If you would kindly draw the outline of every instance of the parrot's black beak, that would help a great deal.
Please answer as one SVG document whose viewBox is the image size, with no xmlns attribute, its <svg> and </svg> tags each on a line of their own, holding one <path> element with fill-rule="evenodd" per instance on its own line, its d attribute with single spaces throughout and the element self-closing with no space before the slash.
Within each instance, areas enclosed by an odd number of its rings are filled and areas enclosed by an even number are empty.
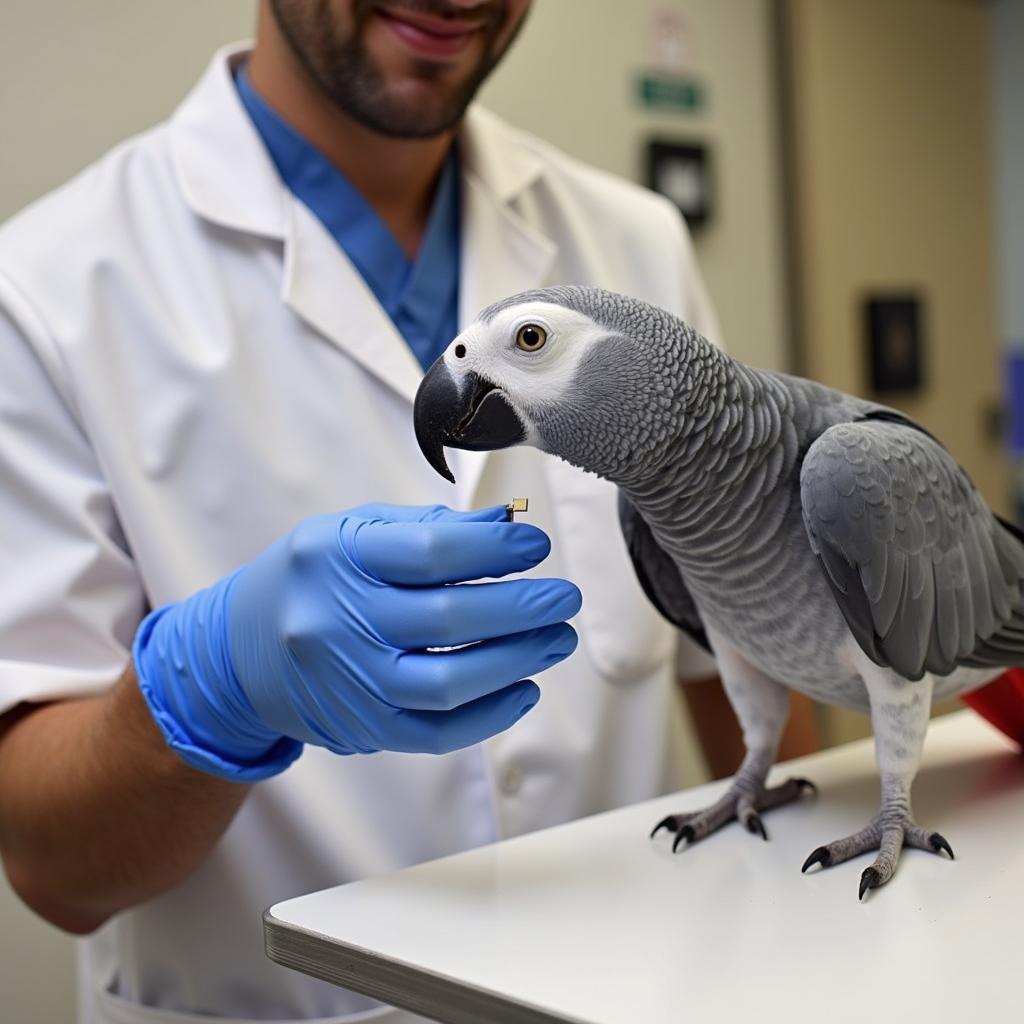
<svg viewBox="0 0 1024 1024">
<path fill-rule="evenodd" d="M 493 450 L 510 446 L 525 440 L 526 432 L 523 423 L 496 386 L 475 373 L 466 374 L 460 385 L 455 382 L 441 356 L 432 366 L 420 384 L 414 402 L 414 424 L 417 440 L 426 459 L 437 472 L 453 483 L 454 477 L 447 464 L 443 450 L 445 446 L 470 450 Z"/>
</svg>

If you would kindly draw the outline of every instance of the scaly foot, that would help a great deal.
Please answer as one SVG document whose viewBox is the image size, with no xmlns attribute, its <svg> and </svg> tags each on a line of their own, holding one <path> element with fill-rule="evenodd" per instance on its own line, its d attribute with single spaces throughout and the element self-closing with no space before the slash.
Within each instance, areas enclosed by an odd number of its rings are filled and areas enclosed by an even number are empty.
<svg viewBox="0 0 1024 1024">
<path fill-rule="evenodd" d="M 802 868 L 802 873 L 818 863 L 826 869 L 867 851 L 878 850 L 879 854 L 873 864 L 863 871 L 859 887 L 859 899 L 863 899 L 865 893 L 886 883 L 893 875 L 903 847 L 908 846 L 938 853 L 944 851 L 953 859 L 953 851 L 946 839 L 939 832 L 930 832 L 917 826 L 910 814 L 901 812 L 896 814 L 882 812 L 859 832 L 816 849 L 809 855 Z"/>
<path fill-rule="evenodd" d="M 713 833 L 729 821 L 736 819 L 750 832 L 767 840 L 767 834 L 759 813 L 796 800 L 805 792 L 817 793 L 817 788 L 809 779 L 791 778 L 781 785 L 769 788 L 760 783 L 737 777 L 724 796 L 710 806 L 697 812 L 668 815 L 655 826 L 651 833 L 652 838 L 663 827 L 677 834 L 673 843 L 673 852 L 685 841 L 690 844 Z"/>
</svg>

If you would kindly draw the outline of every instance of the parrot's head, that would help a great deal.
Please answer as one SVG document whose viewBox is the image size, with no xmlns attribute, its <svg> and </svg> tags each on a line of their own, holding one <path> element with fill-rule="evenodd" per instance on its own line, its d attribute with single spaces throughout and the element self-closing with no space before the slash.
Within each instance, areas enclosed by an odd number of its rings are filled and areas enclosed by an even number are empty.
<svg viewBox="0 0 1024 1024">
<path fill-rule="evenodd" d="M 426 458 L 440 474 L 453 481 L 443 447 L 485 451 L 527 443 L 612 480 L 653 468 L 668 444 L 680 434 L 694 377 L 686 371 L 711 347 L 675 316 L 645 303 L 596 288 L 555 287 L 520 293 L 486 308 L 448 347 L 425 375 L 416 397 L 414 413 L 416 436 Z"/>
</svg>

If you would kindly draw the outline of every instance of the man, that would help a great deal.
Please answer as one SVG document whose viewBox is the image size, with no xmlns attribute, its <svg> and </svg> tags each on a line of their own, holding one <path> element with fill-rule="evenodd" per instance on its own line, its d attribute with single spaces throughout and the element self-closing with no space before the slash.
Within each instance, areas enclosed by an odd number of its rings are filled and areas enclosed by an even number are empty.
<svg viewBox="0 0 1024 1024">
<path fill-rule="evenodd" d="M 81 1019 L 150 1022 L 159 1011 L 240 1019 L 362 1019 L 372 1002 L 270 964 L 263 955 L 258 913 L 271 902 L 661 793 L 700 771 L 673 700 L 675 636 L 641 597 L 618 537 L 613 494 L 602 484 L 529 450 L 460 456 L 454 493 L 421 460 L 412 436 L 411 401 L 422 369 L 478 308 L 506 294 L 556 280 L 605 285 L 660 303 L 715 334 L 684 227 L 665 202 L 582 166 L 466 104 L 519 30 L 530 0 L 264 0 L 254 50 L 222 52 L 168 124 L 124 145 L 0 232 L 0 555 L 0 853 L 15 890 L 58 927 L 91 936 L 83 946 Z M 529 494 L 532 525 L 500 523 L 502 501 Z M 548 577 L 452 587 L 537 566 L 549 548 Z M 548 667 L 543 692 L 523 677 Z M 483 511 L 450 514 L 436 504 Z M 411 1020 L 396 1010 L 374 1020 Z"/>
</svg>

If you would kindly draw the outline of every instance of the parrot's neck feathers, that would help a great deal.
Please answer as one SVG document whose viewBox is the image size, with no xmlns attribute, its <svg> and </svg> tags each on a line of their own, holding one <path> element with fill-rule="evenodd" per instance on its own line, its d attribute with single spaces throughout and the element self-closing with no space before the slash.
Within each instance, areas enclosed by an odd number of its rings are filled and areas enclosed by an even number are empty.
<svg viewBox="0 0 1024 1024">
<path fill-rule="evenodd" d="M 548 297 L 586 316 L 607 333 L 582 359 L 577 370 L 581 390 L 568 393 L 564 401 L 542 403 L 528 410 L 539 440 L 538 446 L 619 486 L 639 508 L 685 497 L 701 508 L 705 518 L 724 514 L 734 494 L 742 496 L 744 506 L 758 497 L 758 487 L 771 488 L 786 464 L 776 450 L 785 428 L 788 393 L 780 377 L 742 366 L 672 314 L 638 300 L 593 289 L 567 287 L 549 290 Z"/>
<path fill-rule="evenodd" d="M 796 470 L 799 451 L 788 392 L 777 377 L 742 365 L 708 345 L 714 354 L 698 360 L 694 379 L 688 380 L 682 404 L 684 412 L 672 441 L 642 470 L 615 481 L 644 516 L 657 523 L 660 508 L 674 509 L 673 533 L 695 557 L 704 557 L 727 536 L 738 544 L 749 529 L 763 528 L 765 523 L 785 513 L 791 488 L 778 486 Z"/>
<path fill-rule="evenodd" d="M 669 376 L 681 382 L 668 399 L 666 441 L 641 459 L 634 457 L 628 469 L 615 482 L 624 487 L 647 486 L 672 477 L 677 485 L 691 485 L 696 491 L 718 490 L 731 484 L 763 456 L 779 438 L 788 398 L 770 375 L 742 365 L 699 336 L 693 335 L 675 361 L 676 367 Z"/>
</svg>

